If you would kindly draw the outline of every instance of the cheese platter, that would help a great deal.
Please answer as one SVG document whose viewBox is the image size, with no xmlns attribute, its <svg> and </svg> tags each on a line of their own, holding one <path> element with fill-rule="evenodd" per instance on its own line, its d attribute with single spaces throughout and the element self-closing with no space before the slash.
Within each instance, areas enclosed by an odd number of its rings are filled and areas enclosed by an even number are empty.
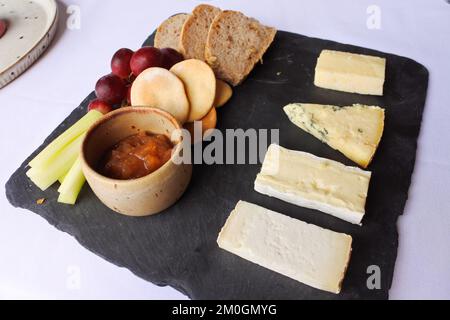
<svg viewBox="0 0 450 320">
<path fill-rule="evenodd" d="M 373 50 L 276 30 L 238 12 L 199 6 L 189 15 L 176 15 L 170 18 L 135 52 L 122 49 L 114 55 L 111 66 L 113 73 L 100 79 L 95 89 L 16 171 L 6 185 L 6 194 L 12 205 L 37 213 L 57 228 L 72 235 L 87 249 L 157 285 L 170 285 L 193 299 L 387 299 L 391 285 L 397 252 L 398 238 L 396 223 L 405 206 L 414 166 L 417 143 L 427 92 L 428 72 L 422 65 L 410 59 Z M 210 138 L 233 130 L 272 130 L 279 135 L 257 161 L 242 164 L 229 162 L 175 164 L 175 158 L 200 145 L 201 153 L 214 143 Z M 185 139 L 170 134 L 183 127 L 191 134 L 195 129 L 194 122 L 200 122 L 200 139 L 188 141 L 189 148 L 179 152 Z M 374 265 L 380 269 L 380 287 L 375 289 L 367 285 Z M 205 37 L 191 48 L 185 48 L 191 33 Z M 247 143 L 243 151 L 251 157 L 255 150 Z M 206 24 L 207 32 L 194 26 Z M 319 266 L 314 271 L 307 267 L 312 263 Z M 144 133 L 147 128 L 152 128 L 152 135 Z M 120 61 L 127 61 L 125 69 Z"/>
</svg>

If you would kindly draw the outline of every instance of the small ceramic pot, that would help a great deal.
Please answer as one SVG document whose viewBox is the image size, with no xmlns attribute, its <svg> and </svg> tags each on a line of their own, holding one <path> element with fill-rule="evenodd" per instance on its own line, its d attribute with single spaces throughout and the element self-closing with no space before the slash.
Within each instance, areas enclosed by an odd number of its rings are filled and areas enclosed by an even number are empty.
<svg viewBox="0 0 450 320">
<path fill-rule="evenodd" d="M 189 184 L 192 174 L 192 164 L 175 164 L 174 157 L 180 156 L 182 149 L 181 137 L 171 141 L 175 144 L 172 158 L 158 170 L 142 178 L 129 180 L 117 180 L 106 177 L 98 173 L 96 169 L 104 154 L 120 141 L 129 136 L 142 132 L 150 132 L 156 134 L 165 134 L 172 139 L 172 133 L 181 127 L 175 118 L 168 113 L 156 108 L 130 107 L 118 109 L 106 115 L 90 128 L 84 140 L 81 153 L 82 169 L 87 181 L 95 194 L 109 208 L 119 213 L 130 216 L 146 216 L 159 213 L 171 206 L 182 196 Z"/>
</svg>

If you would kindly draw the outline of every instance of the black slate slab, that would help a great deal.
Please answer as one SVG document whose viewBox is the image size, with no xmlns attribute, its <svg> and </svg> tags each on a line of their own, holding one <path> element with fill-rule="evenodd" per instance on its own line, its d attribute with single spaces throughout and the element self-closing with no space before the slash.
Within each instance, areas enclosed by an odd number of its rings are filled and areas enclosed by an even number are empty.
<svg viewBox="0 0 450 320">
<path fill-rule="evenodd" d="M 118 266 L 127 268 L 140 277 L 161 286 L 169 285 L 195 299 L 386 299 L 391 284 L 397 252 L 398 239 L 396 220 L 403 212 L 414 167 L 418 136 L 427 92 L 428 72 L 423 66 L 410 59 L 354 46 L 283 32 L 279 32 L 273 45 L 264 58 L 264 64 L 258 66 L 244 84 L 237 88 L 230 103 L 218 111 L 219 129 L 236 128 L 251 128 L 280 129 L 280 141 L 283 146 L 339 161 L 348 165 L 355 165 L 343 156 L 291 124 L 281 110 L 284 105 L 291 102 L 306 102 L 341 105 L 357 103 L 382 106 L 386 108 L 386 124 L 384 137 L 370 169 L 373 173 L 367 206 L 367 213 L 361 228 L 319 212 L 290 205 L 254 192 L 253 183 L 261 165 L 196 165 L 190 188 L 178 203 L 163 214 L 146 218 L 128 218 L 110 211 L 96 199 L 89 187 L 85 185 L 76 207 L 57 204 L 57 186 L 41 193 L 25 176 L 26 165 L 33 156 L 86 112 L 86 107 L 94 95 L 88 96 L 20 167 L 7 182 L 6 193 L 12 205 L 37 213 L 57 228 L 74 236 L 84 247 Z M 319 291 L 260 267 L 219 249 L 216 243 L 218 233 L 235 204 L 243 199 L 299 219 L 354 236 L 353 253 L 341 295 L 335 295 Z M 313 80 L 316 60 L 322 49 L 332 49 L 387 57 L 387 79 L 383 98 L 336 92 L 314 87 Z M 373 264 L 381 268 L 381 290 L 367 289 L 367 268 Z M 43 206 L 35 204 L 38 198 L 48 199 Z M 153 35 L 144 44 L 153 44 Z"/>
</svg>

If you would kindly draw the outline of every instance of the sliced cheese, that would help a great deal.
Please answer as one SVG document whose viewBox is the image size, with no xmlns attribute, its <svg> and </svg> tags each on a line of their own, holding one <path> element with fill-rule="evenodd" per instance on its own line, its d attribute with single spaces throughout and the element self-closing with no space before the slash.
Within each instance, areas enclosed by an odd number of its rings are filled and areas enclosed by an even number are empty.
<svg viewBox="0 0 450 320">
<path fill-rule="evenodd" d="M 316 67 L 314 84 L 319 87 L 346 92 L 382 96 L 385 79 L 386 59 L 378 57 L 330 50 L 323 50 L 320 55 Z"/>
<path fill-rule="evenodd" d="M 345 107 L 311 104 L 298 104 L 287 105 L 284 109 L 290 120 L 296 125 L 331 147 L 341 152 L 347 157 L 364 168 L 368 166 L 372 160 L 383 134 L 385 116 L 384 109 L 374 106 L 357 105 Z"/>
<path fill-rule="evenodd" d="M 294 219 L 247 202 L 240 201 L 229 217 L 217 240 L 219 247 L 254 263 L 315 288 L 338 294 L 341 290 L 341 285 L 344 278 L 351 253 L 352 237 L 348 235 L 334 232 Z"/>
<path fill-rule="evenodd" d="M 255 190 L 261 193 L 296 205 L 321 211 L 354 224 L 361 224 L 365 211 L 365 205 L 371 176 L 371 172 L 364 171 L 355 167 L 348 167 L 338 162 L 318 157 L 308 153 L 289 150 L 274 144 L 268 150 L 262 168 L 255 181 Z"/>
</svg>

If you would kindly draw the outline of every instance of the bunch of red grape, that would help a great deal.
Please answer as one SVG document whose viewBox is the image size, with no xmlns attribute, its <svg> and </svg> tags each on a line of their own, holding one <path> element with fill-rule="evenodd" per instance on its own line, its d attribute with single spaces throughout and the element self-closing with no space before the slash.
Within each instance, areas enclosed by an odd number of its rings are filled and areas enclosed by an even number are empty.
<svg viewBox="0 0 450 320">
<path fill-rule="evenodd" d="M 158 48 L 147 46 L 141 48 L 135 52 L 127 48 L 123 48 L 117 51 L 112 58 L 111 63 L 111 67 L 112 73 L 102 77 L 96 82 L 95 91 L 97 98 L 89 103 L 88 111 L 93 110 L 97 110 L 105 114 L 111 111 L 114 106 L 124 103 L 131 105 L 130 94 L 132 84 L 135 78 L 143 71 L 152 67 L 160 67 L 169 69 L 175 64 L 183 60 L 183 56 L 177 51 L 171 48 L 158 49 Z"/>
</svg>

